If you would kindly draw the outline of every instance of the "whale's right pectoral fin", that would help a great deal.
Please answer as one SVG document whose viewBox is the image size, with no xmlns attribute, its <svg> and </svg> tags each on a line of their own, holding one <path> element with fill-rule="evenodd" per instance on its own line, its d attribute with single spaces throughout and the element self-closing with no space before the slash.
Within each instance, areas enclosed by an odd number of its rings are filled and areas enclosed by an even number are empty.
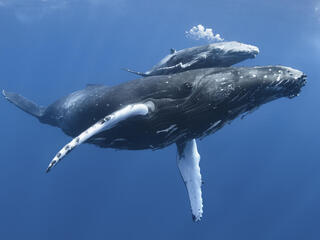
<svg viewBox="0 0 320 240">
<path fill-rule="evenodd" d="M 135 71 L 125 68 L 123 68 L 123 70 L 137 75 L 145 77 L 150 76 L 148 74 L 141 72 Z"/>
<path fill-rule="evenodd" d="M 140 115 L 147 115 L 149 111 L 149 108 L 154 108 L 148 103 L 140 103 L 136 104 L 131 104 L 119 110 L 112 113 L 112 114 L 108 115 L 90 127 L 75 138 L 61 149 L 56 155 L 50 163 L 47 169 L 47 172 L 60 161 L 71 151 L 76 147 L 84 142 L 93 136 L 101 132 L 112 128 L 120 122 L 132 117 Z"/>
<path fill-rule="evenodd" d="M 192 215 L 194 221 L 198 221 L 201 219 L 203 211 L 203 205 L 201 187 L 202 183 L 200 169 L 199 164 L 200 160 L 200 156 L 197 150 L 196 139 L 191 140 L 183 143 L 177 143 L 178 156 L 177 157 L 177 163 L 182 177 L 187 189 L 191 206 Z"/>
</svg>

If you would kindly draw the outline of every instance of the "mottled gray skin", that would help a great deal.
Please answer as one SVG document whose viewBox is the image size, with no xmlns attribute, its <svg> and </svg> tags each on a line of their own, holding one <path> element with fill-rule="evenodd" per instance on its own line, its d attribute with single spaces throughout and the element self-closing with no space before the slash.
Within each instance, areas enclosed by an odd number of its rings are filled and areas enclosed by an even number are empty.
<svg viewBox="0 0 320 240">
<path fill-rule="evenodd" d="M 258 47 L 250 45 L 237 42 L 227 42 L 215 43 L 207 45 L 202 46 L 198 46 L 177 51 L 172 50 L 171 53 L 164 58 L 150 70 L 144 73 L 128 70 L 128 71 L 139 75 L 144 76 L 167 75 L 194 69 L 217 67 L 228 67 L 247 59 L 254 58 L 259 52 Z"/>
<path fill-rule="evenodd" d="M 107 115 L 131 103 L 143 103 L 149 101 L 154 102 L 154 109 L 146 116 L 138 116 L 124 121 L 112 129 L 103 132 L 91 138 L 88 142 L 104 147 L 123 149 L 155 149 L 164 147 L 176 142 L 183 142 L 190 139 L 203 137 L 218 130 L 238 116 L 251 110 L 263 104 L 281 97 L 294 97 L 299 93 L 306 80 L 306 76 L 300 71 L 285 67 L 277 66 L 265 66 L 267 67 L 233 68 L 216 68 L 193 70 L 166 76 L 156 76 L 138 79 L 112 87 L 98 86 L 91 86 L 62 98 L 46 108 L 41 108 L 41 114 L 37 116 L 38 111 L 33 111 L 33 115 L 38 117 L 41 122 L 59 127 L 67 134 L 74 137 Z M 16 94 L 3 92 L 6 97 L 25 111 L 30 112 L 16 100 L 22 97 Z"/>
</svg>

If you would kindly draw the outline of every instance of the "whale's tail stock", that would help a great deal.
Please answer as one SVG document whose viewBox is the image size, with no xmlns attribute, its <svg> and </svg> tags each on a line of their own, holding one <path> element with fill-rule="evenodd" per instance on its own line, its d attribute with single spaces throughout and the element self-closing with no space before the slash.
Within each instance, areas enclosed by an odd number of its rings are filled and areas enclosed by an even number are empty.
<svg viewBox="0 0 320 240">
<path fill-rule="evenodd" d="M 31 115 L 38 118 L 42 117 L 44 113 L 46 108 L 42 106 L 40 106 L 35 103 L 16 93 L 8 92 L 4 90 L 2 92 L 3 95 L 7 100 L 15 105 L 22 110 Z"/>
</svg>

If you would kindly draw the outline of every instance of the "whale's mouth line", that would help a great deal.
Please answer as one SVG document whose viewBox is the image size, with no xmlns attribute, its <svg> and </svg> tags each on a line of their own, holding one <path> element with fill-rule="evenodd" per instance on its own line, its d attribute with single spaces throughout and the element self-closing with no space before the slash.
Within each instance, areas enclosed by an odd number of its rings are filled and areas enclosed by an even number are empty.
<svg viewBox="0 0 320 240">
<path fill-rule="evenodd" d="M 225 58 L 233 59 L 234 57 L 252 59 L 256 58 L 256 56 L 257 56 L 259 52 L 255 51 L 240 51 L 242 52 L 236 51 L 231 51 L 227 53 L 231 55 L 229 56 L 222 56 Z"/>
</svg>

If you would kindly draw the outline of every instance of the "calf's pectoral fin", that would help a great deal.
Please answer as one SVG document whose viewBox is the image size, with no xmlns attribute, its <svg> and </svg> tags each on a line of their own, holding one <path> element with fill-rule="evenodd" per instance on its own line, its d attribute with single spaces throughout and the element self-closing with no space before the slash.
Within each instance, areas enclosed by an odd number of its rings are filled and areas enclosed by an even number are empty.
<svg viewBox="0 0 320 240">
<path fill-rule="evenodd" d="M 149 76 L 149 75 L 145 73 L 132 70 L 126 68 L 122 68 L 122 70 L 132 73 L 137 75 L 142 76 L 144 77 Z"/>
<path fill-rule="evenodd" d="M 119 110 L 112 113 L 112 114 L 108 115 L 93 125 L 76 137 L 70 142 L 66 145 L 58 152 L 50 163 L 47 169 L 47 172 L 67 155 L 71 151 L 76 147 L 84 142 L 93 136 L 103 131 L 110 129 L 116 125 L 120 122 L 132 117 L 140 115 L 148 115 L 150 105 L 147 102 L 146 104 L 140 103 L 137 104 L 131 104 Z"/>
<path fill-rule="evenodd" d="M 194 221 L 198 221 L 201 219 L 203 211 L 203 205 L 201 187 L 202 183 L 199 164 L 200 160 L 200 156 L 197 150 L 196 139 L 191 140 L 183 143 L 177 143 L 178 156 L 177 157 L 177 163 L 182 177 L 187 189 L 191 206 L 192 215 Z"/>
<path fill-rule="evenodd" d="M 179 62 L 178 64 L 172 66 L 168 66 L 157 69 L 157 71 L 166 71 L 175 72 L 177 73 L 181 71 L 185 71 L 185 70 L 193 65 L 199 61 L 198 59 L 195 59 L 191 61 L 186 63 Z"/>
</svg>

